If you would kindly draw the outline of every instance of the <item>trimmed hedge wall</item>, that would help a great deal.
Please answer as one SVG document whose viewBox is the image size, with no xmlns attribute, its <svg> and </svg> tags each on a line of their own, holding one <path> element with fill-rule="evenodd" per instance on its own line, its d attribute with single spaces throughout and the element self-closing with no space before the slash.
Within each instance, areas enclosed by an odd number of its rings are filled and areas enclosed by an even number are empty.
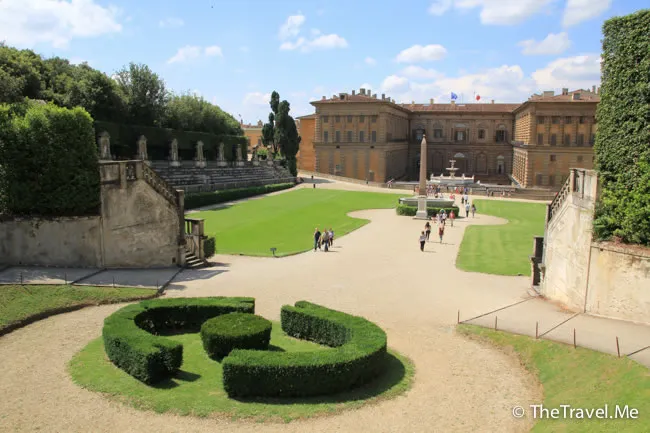
<svg viewBox="0 0 650 433">
<path fill-rule="evenodd" d="M 646 9 L 627 16 L 613 18 L 606 21 L 603 27 L 602 56 L 602 83 L 600 93 L 600 102 L 597 109 L 598 131 L 594 148 L 601 189 L 593 230 L 599 239 L 620 238 L 623 242 L 650 245 L 650 35 L 650 10 Z"/>
<path fill-rule="evenodd" d="M 367 382 L 383 372 L 386 358 L 387 338 L 383 330 L 368 320 L 300 300 L 294 306 L 283 306 L 281 313 L 282 328 L 288 335 L 330 346 L 332 349 L 303 352 L 276 352 L 244 350 L 233 350 L 223 361 L 223 381 L 226 392 L 232 397 L 266 396 L 271 397 L 300 397 L 332 394 L 344 391 Z"/>
<path fill-rule="evenodd" d="M 147 150 L 150 160 L 168 160 L 171 142 L 175 138 L 178 143 L 178 155 L 181 160 L 192 161 L 196 155 L 196 143 L 200 141 L 204 142 L 204 155 L 207 160 L 217 160 L 219 144 L 224 142 L 224 157 L 229 161 L 236 161 L 236 145 L 240 146 L 242 150 L 242 157 L 246 157 L 248 149 L 248 141 L 245 136 L 227 135 L 217 135 L 200 132 L 176 130 L 167 128 L 150 127 L 137 125 L 120 124 L 100 121 L 95 121 L 95 130 L 98 134 L 105 130 L 109 133 L 111 142 L 111 151 L 116 155 L 117 159 L 132 159 L 137 153 L 137 141 L 142 134 L 147 138 Z"/>
<path fill-rule="evenodd" d="M 220 359 L 227 355 L 234 349 L 240 349 L 263 350 L 267 349 L 271 338 L 272 323 L 262 317 L 246 313 L 230 313 L 207 320 L 202 326 L 200 333 L 204 349 L 209 356 L 214 359 Z"/>
<path fill-rule="evenodd" d="M 106 353 L 108 357 L 116 366 L 144 383 L 151 384 L 167 378 L 175 373 L 182 366 L 183 352 L 182 345 L 169 339 L 155 334 L 174 332 L 181 330 L 185 332 L 198 332 L 205 321 L 217 316 L 234 312 L 254 313 L 254 299 L 242 297 L 211 297 L 209 298 L 184 298 L 158 299 L 145 301 L 122 308 L 105 319 L 102 334 Z"/>
<path fill-rule="evenodd" d="M 222 203 L 226 202 L 279 191 L 293 187 L 295 183 L 284 183 L 280 184 L 276 184 L 244 188 L 218 191 L 197 193 L 191 193 L 185 196 L 185 209 L 188 210 Z"/>
<path fill-rule="evenodd" d="M 216 238 L 214 237 L 208 237 L 204 242 L 204 255 L 205 259 L 208 259 L 215 255 L 216 251 Z"/>
<path fill-rule="evenodd" d="M 95 143 L 92 120 L 88 113 L 81 108 L 68 109 L 49 104 L 30 102 L 14 106 L 0 105 L 0 211 L 15 215 L 48 217 L 53 216 L 75 216 L 98 215 L 100 210 L 100 178 L 98 164 L 98 152 Z"/>
<path fill-rule="evenodd" d="M 427 212 L 429 217 L 435 216 L 444 209 L 448 216 L 453 209 L 458 219 L 460 216 L 460 209 L 455 206 L 450 208 L 428 207 Z M 396 211 L 398 215 L 407 216 L 415 216 L 417 212 L 417 207 L 402 204 L 398 204 Z"/>
</svg>

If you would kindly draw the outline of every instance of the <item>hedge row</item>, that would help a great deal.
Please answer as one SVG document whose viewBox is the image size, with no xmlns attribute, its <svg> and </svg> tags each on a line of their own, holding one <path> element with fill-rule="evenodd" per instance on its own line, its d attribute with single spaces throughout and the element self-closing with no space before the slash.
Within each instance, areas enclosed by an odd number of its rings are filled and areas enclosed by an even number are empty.
<svg viewBox="0 0 650 433">
<path fill-rule="evenodd" d="M 296 185 L 293 183 L 283 183 L 281 184 L 276 184 L 244 188 L 218 191 L 197 193 L 192 193 L 185 196 L 185 209 L 188 210 L 222 203 L 226 202 L 274 192 L 290 188 Z"/>
<path fill-rule="evenodd" d="M 623 242 L 650 245 L 650 87 L 649 83 L 650 71 L 650 8 L 626 16 L 613 18 L 606 21 L 603 27 L 602 80 L 599 103 L 597 109 L 598 131 L 594 148 L 601 189 L 594 224 L 594 233 L 601 239 L 620 238 Z"/>
<path fill-rule="evenodd" d="M 376 325 L 363 318 L 353 316 L 300 300 L 294 307 L 284 306 L 281 312 L 282 329 L 291 336 L 312 341 L 333 347 L 326 350 L 299 352 L 266 352 L 247 350 L 234 350 L 223 361 L 223 378 L 224 388 L 230 397 L 250 397 L 255 396 L 278 397 L 300 397 L 332 394 L 344 391 L 367 382 L 382 373 L 385 366 L 387 343 L 386 333 Z"/>
<path fill-rule="evenodd" d="M 164 379 L 174 374 L 181 367 L 183 356 L 183 348 L 181 344 L 157 334 L 181 331 L 188 332 L 198 332 L 205 321 L 217 316 L 234 312 L 254 313 L 254 298 L 211 297 L 209 298 L 186 298 L 160 299 L 145 301 L 122 308 L 105 319 L 102 334 L 106 353 L 109 359 L 119 368 L 141 381 L 150 384 Z"/>
<path fill-rule="evenodd" d="M 150 160 L 167 160 L 170 154 L 170 144 L 174 138 L 178 143 L 178 153 L 181 160 L 192 161 L 196 155 L 196 143 L 201 140 L 204 144 L 204 155 L 207 160 L 217 160 L 220 143 L 224 143 L 224 156 L 226 160 L 233 162 L 236 158 L 236 149 L 239 145 L 242 150 L 242 156 L 246 157 L 248 149 L 248 141 L 245 136 L 227 135 L 216 135 L 202 132 L 186 131 L 163 128 L 95 121 L 95 129 L 97 134 L 106 131 L 110 134 L 111 150 L 118 159 L 130 159 L 137 155 L 137 142 L 142 134 L 147 138 L 147 152 Z"/>
<path fill-rule="evenodd" d="M 204 256 L 207 260 L 208 259 L 215 255 L 216 251 L 216 241 L 215 237 L 208 237 L 204 242 Z"/>
<path fill-rule="evenodd" d="M 429 217 L 436 215 L 444 209 L 448 216 L 453 209 L 456 216 L 460 218 L 460 209 L 455 206 L 450 208 L 430 207 L 427 208 L 427 213 Z M 398 215 L 407 216 L 415 216 L 418 208 L 414 206 L 410 206 L 402 204 L 398 204 L 396 211 Z"/>
<path fill-rule="evenodd" d="M 220 359 L 227 355 L 234 349 L 240 349 L 263 350 L 267 349 L 271 338 L 272 323 L 265 318 L 251 314 L 245 313 L 230 313 L 207 320 L 202 326 L 200 332 L 203 346 L 208 356 L 214 359 Z"/>
</svg>

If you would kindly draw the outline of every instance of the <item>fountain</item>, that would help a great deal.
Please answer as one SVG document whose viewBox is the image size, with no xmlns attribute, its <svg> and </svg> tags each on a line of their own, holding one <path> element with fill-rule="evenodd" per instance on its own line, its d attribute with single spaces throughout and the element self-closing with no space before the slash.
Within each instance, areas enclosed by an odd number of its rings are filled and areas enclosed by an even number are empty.
<svg viewBox="0 0 650 433">
<path fill-rule="evenodd" d="M 456 178 L 456 172 L 460 168 L 455 167 L 456 159 L 452 159 L 449 161 L 452 166 L 445 169 L 449 172 L 449 176 L 445 176 L 442 174 L 436 178 L 432 172 L 430 179 L 430 183 L 438 185 L 442 185 L 454 187 L 457 186 L 463 187 L 470 186 L 475 183 L 474 176 L 470 177 L 466 177 L 464 173 L 461 178 Z"/>
</svg>

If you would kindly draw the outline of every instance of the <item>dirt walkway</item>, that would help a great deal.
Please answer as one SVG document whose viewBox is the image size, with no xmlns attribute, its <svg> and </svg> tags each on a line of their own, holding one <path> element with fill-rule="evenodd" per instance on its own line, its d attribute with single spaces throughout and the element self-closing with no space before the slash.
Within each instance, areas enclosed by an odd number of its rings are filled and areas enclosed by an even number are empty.
<svg viewBox="0 0 650 433">
<path fill-rule="evenodd" d="M 197 296 L 220 295 L 254 296 L 257 300 L 257 313 L 278 320 L 281 305 L 305 299 L 365 317 L 377 323 L 387 331 L 390 346 L 412 359 L 416 367 L 415 385 L 407 394 L 396 399 L 329 417 L 286 424 L 247 424 L 138 411 L 73 385 L 66 371 L 67 364 L 73 355 L 101 333 L 103 319 L 120 306 L 95 307 L 47 319 L 0 338 L 0 423 L 3 431 L 110 432 L 219 432 L 408 432 L 491 431 L 508 432 L 529 431 L 531 420 L 515 420 L 511 414 L 511 407 L 541 402 L 540 390 L 532 378 L 510 357 L 498 351 L 464 339 L 453 332 L 458 309 L 464 318 L 526 298 L 528 278 L 492 276 L 459 271 L 453 266 L 464 229 L 470 223 L 492 224 L 504 221 L 485 216 L 457 221 L 455 228 L 448 228 L 443 244 L 432 242 L 420 253 L 417 239 L 423 223 L 407 217 L 397 217 L 393 209 L 356 212 L 354 216 L 372 219 L 371 223 L 344 237 L 336 239 L 332 252 L 310 252 L 282 259 L 218 256 L 216 260 L 223 264 L 214 268 L 183 272 L 168 289 L 167 296 Z"/>
</svg>

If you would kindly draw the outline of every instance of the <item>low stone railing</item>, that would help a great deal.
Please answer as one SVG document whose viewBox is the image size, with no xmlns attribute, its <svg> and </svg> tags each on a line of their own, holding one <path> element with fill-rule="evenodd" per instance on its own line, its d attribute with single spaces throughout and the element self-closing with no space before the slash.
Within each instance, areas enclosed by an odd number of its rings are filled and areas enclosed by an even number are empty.
<svg viewBox="0 0 650 433">
<path fill-rule="evenodd" d="M 173 205 L 178 206 L 178 194 L 176 189 L 174 188 L 162 178 L 152 169 L 146 164 L 142 164 L 143 172 L 143 179 L 155 190 Z"/>
<path fill-rule="evenodd" d="M 581 169 L 575 168 L 571 168 L 569 177 L 564 184 L 561 189 L 548 207 L 547 212 L 547 224 L 551 220 L 571 194 L 576 194 L 580 200 L 586 200 L 591 203 L 596 200 L 598 192 L 598 178 L 596 172 L 592 170 Z"/>
<path fill-rule="evenodd" d="M 204 220 L 202 219 L 185 217 L 184 221 L 185 223 L 185 247 L 188 252 L 196 256 L 200 260 L 204 261 L 205 257 L 204 244 L 206 237 L 204 233 Z"/>
</svg>

